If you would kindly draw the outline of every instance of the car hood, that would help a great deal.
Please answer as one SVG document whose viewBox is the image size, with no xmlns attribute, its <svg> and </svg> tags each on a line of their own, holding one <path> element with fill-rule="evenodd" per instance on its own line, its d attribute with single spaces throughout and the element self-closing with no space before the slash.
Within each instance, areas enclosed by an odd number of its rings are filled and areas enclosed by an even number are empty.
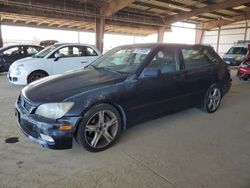
<svg viewBox="0 0 250 188">
<path fill-rule="evenodd" d="M 223 57 L 223 59 L 233 59 L 237 57 L 242 57 L 240 58 L 245 57 L 245 55 L 233 54 L 225 54 Z"/>
<path fill-rule="evenodd" d="M 17 67 L 18 65 L 23 64 L 23 65 L 30 64 L 31 62 L 31 64 L 35 62 L 37 62 L 38 58 L 28 57 L 26 58 L 25 58 L 15 61 L 11 66 L 11 68 Z"/>
<path fill-rule="evenodd" d="M 110 72 L 106 70 L 98 70 L 90 68 L 82 70 L 74 71 L 73 73 L 69 73 L 58 75 L 50 76 L 40 80 L 34 82 L 25 87 L 22 91 L 22 95 L 26 98 L 32 102 L 36 103 L 59 102 L 66 100 L 66 99 L 94 89 L 99 88 L 120 82 L 125 80 L 127 76 L 121 74 Z"/>
</svg>

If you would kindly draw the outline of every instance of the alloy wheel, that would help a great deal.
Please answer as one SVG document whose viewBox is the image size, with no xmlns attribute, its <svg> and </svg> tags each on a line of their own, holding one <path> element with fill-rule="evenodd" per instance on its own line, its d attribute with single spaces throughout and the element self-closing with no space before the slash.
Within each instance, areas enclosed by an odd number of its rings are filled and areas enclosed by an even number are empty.
<svg viewBox="0 0 250 188">
<path fill-rule="evenodd" d="M 207 105 L 210 111 L 215 111 L 218 107 L 220 104 L 221 96 L 221 92 L 219 88 L 214 88 L 209 92 L 208 99 L 208 103 Z"/>
<path fill-rule="evenodd" d="M 115 114 L 111 111 L 107 110 L 101 110 L 94 114 L 88 121 L 85 128 L 85 139 L 89 146 L 93 147 L 94 148 L 103 148 L 110 144 L 113 141 L 117 134 L 119 125 L 117 124 L 119 123 L 117 118 Z"/>
</svg>

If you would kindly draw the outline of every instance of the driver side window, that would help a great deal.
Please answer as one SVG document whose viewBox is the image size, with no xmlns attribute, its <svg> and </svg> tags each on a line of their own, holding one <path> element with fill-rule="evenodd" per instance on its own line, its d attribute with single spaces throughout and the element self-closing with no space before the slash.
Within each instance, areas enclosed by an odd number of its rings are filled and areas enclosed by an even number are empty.
<svg viewBox="0 0 250 188">
<path fill-rule="evenodd" d="M 148 68 L 157 68 L 161 70 L 161 73 L 175 72 L 176 71 L 179 69 L 177 65 L 177 62 L 175 56 L 175 50 L 170 49 L 166 49 L 164 50 L 160 50 L 154 57 L 148 66 Z"/>
</svg>

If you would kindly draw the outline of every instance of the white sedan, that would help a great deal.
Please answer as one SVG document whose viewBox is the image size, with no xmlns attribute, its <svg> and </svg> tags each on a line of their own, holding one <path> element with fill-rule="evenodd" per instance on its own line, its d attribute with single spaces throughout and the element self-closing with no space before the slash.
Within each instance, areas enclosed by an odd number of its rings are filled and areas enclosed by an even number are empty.
<svg viewBox="0 0 250 188">
<path fill-rule="evenodd" d="M 26 85 L 36 80 L 43 78 L 43 77 L 63 73 L 72 70 L 80 69 L 85 67 L 101 56 L 101 52 L 96 48 L 94 46 L 82 44 L 55 44 L 41 51 L 32 57 L 22 59 L 15 62 L 10 66 L 9 71 L 7 76 L 10 82 L 17 85 Z"/>
</svg>

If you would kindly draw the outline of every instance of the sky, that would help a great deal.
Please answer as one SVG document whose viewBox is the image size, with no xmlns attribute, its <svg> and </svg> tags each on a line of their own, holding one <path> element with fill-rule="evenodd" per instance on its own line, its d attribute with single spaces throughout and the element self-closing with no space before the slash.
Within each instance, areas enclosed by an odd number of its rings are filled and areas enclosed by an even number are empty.
<svg viewBox="0 0 250 188">
<path fill-rule="evenodd" d="M 4 45 L 12 44 L 27 43 L 38 44 L 42 40 L 57 40 L 60 42 L 83 43 L 95 45 L 95 33 L 91 32 L 82 32 L 61 30 L 47 29 L 24 27 L 10 26 L 2 25 L 2 33 L 3 37 Z M 157 34 L 150 35 L 145 37 L 141 36 L 135 36 L 116 34 L 110 34 L 106 33 L 104 36 L 104 51 L 110 50 L 112 48 L 120 45 L 138 43 L 157 42 Z M 195 25 L 191 24 L 178 22 L 173 25 L 178 27 L 172 27 L 171 32 L 165 32 L 164 38 L 164 42 L 169 43 L 177 43 L 194 44 L 195 40 L 195 30 L 191 29 L 181 28 L 182 27 L 186 27 L 195 28 Z"/>
</svg>

